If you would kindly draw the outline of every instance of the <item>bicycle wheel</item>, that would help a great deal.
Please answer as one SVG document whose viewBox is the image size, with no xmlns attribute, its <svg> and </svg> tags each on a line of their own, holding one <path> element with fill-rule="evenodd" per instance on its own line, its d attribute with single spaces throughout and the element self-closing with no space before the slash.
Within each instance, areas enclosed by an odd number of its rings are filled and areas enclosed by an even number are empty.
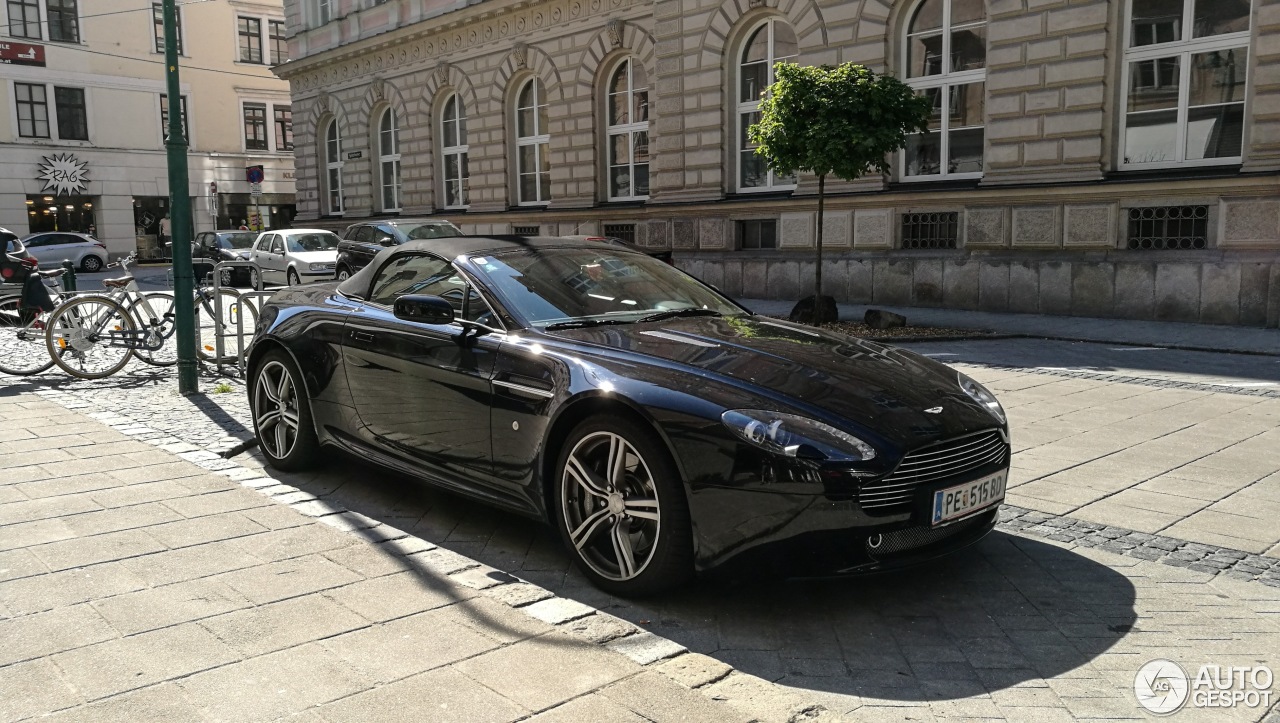
<svg viewBox="0 0 1280 723">
<path fill-rule="evenodd" d="M 202 360 L 211 363 L 227 363 L 237 361 L 241 346 L 237 331 L 238 319 L 243 331 L 243 346 L 247 349 L 257 322 L 257 310 L 251 303 L 239 301 L 238 292 L 228 289 L 220 289 L 221 305 L 221 316 L 216 309 L 212 290 L 204 289 L 199 292 L 196 302 L 197 328 L 198 333 L 197 353 Z M 223 346 L 221 358 L 217 354 L 216 338 L 222 336 Z"/>
<path fill-rule="evenodd" d="M 143 294 L 156 317 L 154 321 L 140 299 L 135 299 L 129 308 L 138 327 L 150 331 L 143 345 L 133 350 L 135 354 L 141 361 L 154 366 L 171 366 L 177 363 L 177 345 L 174 337 L 176 325 L 175 303 L 173 293 L 161 291 Z"/>
<path fill-rule="evenodd" d="M 104 297 L 82 296 L 62 305 L 47 319 L 46 346 L 56 365 L 73 376 L 84 379 L 99 379 L 112 375 L 125 367 L 133 355 L 132 345 L 136 343 L 136 325 L 130 313 L 112 299 Z"/>
<path fill-rule="evenodd" d="M 19 310 L 19 300 L 16 296 L 0 300 L 0 371 L 7 374 L 24 376 L 44 372 L 55 365 L 46 347 L 43 322 L 38 323 L 33 314 L 22 314 Z"/>
</svg>

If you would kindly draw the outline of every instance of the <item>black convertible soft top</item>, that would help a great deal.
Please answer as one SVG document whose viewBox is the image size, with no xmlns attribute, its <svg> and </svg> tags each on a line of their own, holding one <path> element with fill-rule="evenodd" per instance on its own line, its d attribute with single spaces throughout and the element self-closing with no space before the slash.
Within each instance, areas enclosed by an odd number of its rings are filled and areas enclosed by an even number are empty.
<svg viewBox="0 0 1280 723">
<path fill-rule="evenodd" d="M 364 298 L 371 286 L 374 275 L 391 255 L 417 251 L 425 251 L 452 260 L 462 256 L 490 254 L 527 249 L 568 248 L 585 248 L 600 249 L 602 245 L 621 253 L 627 252 L 629 247 L 619 244 L 605 244 L 601 242 L 559 237 L 532 237 L 512 235 L 470 236 L 437 238 L 411 241 L 382 250 L 365 266 L 338 286 L 338 291 L 344 295 Z"/>
</svg>

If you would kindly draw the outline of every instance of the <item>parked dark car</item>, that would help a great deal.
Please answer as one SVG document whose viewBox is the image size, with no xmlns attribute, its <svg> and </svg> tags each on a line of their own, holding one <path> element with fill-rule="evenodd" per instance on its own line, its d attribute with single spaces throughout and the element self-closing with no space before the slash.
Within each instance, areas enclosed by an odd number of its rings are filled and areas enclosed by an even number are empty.
<svg viewBox="0 0 1280 723">
<path fill-rule="evenodd" d="M 460 237 L 464 234 L 458 227 L 448 221 L 440 219 L 397 219 L 353 224 L 346 229 L 339 244 L 335 279 L 342 281 L 361 269 L 385 248 L 414 240 Z"/>
<path fill-rule="evenodd" d="M 214 264 L 224 261 L 244 261 L 249 260 L 253 245 L 259 234 L 258 232 L 234 230 L 218 230 L 198 233 L 193 240 L 192 257 L 196 272 L 196 281 L 200 281 L 213 272 Z M 224 286 L 243 288 L 251 286 L 251 270 L 246 265 L 222 269 L 219 283 Z"/>
<path fill-rule="evenodd" d="M 669 264 L 674 264 L 673 256 L 671 249 L 655 249 L 642 247 L 629 240 L 616 237 L 604 236 L 578 235 L 562 237 L 568 239 L 615 244 L 640 251 Z"/>
<path fill-rule="evenodd" d="M 249 361 L 249 395 L 260 446 L 270 464 L 286 471 L 316 464 L 327 445 L 502 508 L 553 523 L 585 574 L 599 587 L 618 594 L 648 594 L 680 583 L 696 572 L 777 570 L 789 575 L 851 573 L 919 562 L 975 543 L 994 527 L 1007 480 L 1011 449 L 1004 411 L 979 382 L 918 354 L 752 313 L 671 265 L 619 246 L 560 239 L 467 237 L 408 243 L 386 251 L 347 281 L 283 290 L 264 305 Z"/>
</svg>

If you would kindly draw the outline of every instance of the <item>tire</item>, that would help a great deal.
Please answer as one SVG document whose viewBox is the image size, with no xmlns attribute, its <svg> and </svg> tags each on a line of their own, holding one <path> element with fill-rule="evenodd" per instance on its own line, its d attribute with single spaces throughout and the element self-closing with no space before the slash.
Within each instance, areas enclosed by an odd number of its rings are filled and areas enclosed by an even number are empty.
<svg viewBox="0 0 1280 723">
<path fill-rule="evenodd" d="M 23 323 L 25 319 L 19 317 L 19 307 L 20 301 L 18 297 L 8 297 L 0 300 L 0 372 L 12 375 L 24 376 L 41 373 L 53 367 L 54 363 L 48 352 L 43 328 L 27 323 Z"/>
<path fill-rule="evenodd" d="M 144 294 L 152 310 L 159 318 L 159 324 L 155 332 L 162 345 L 157 349 L 135 348 L 134 353 L 137 358 L 150 365 L 163 367 L 175 365 L 177 361 L 177 345 L 175 336 L 176 318 L 174 296 L 172 292 L 163 291 Z M 139 299 L 128 307 L 134 318 L 139 329 L 153 329 L 152 319 Z"/>
<path fill-rule="evenodd" d="M 255 433 L 259 441 L 259 446 L 270 466 L 282 471 L 299 471 L 314 466 L 319 459 L 319 444 L 316 436 L 309 399 L 301 382 L 301 376 L 291 357 L 281 349 L 277 348 L 267 352 L 255 366 L 250 376 L 249 395 Z M 286 387 L 285 378 L 289 389 L 282 395 L 280 391 Z"/>
<path fill-rule="evenodd" d="M 296 286 L 300 284 L 300 279 L 298 274 L 294 269 L 290 268 L 287 272 L 287 286 Z"/>
<path fill-rule="evenodd" d="M 665 445 L 649 428 L 626 417 L 592 417 L 579 424 L 569 435 L 559 454 L 554 480 L 554 515 L 562 538 L 579 567 L 595 586 L 613 594 L 629 597 L 650 595 L 681 585 L 693 575 L 692 529 L 681 477 Z M 612 467 L 620 471 L 606 473 Z"/>
<path fill-rule="evenodd" d="M 249 273 L 250 285 L 255 290 L 262 290 L 262 285 L 260 281 L 260 274 L 259 270 L 255 268 L 251 268 Z"/>
<path fill-rule="evenodd" d="M 221 287 L 228 288 L 233 287 L 232 278 L 232 269 L 223 269 L 219 272 L 220 276 L 219 282 Z"/>
<path fill-rule="evenodd" d="M 96 255 L 90 254 L 82 258 L 80 266 L 82 272 L 89 273 L 95 273 L 101 270 L 105 264 Z"/>
<path fill-rule="evenodd" d="M 132 314 L 109 297 L 81 296 L 61 305 L 46 320 L 46 343 L 48 352 L 57 366 L 73 376 L 84 379 L 98 379 L 110 376 L 124 368 L 133 356 L 133 349 L 125 346 L 110 346 L 109 341 L 113 331 L 129 335 L 137 328 Z"/>
<path fill-rule="evenodd" d="M 210 291 L 207 300 L 197 299 L 195 311 L 197 320 L 197 355 L 201 360 L 211 363 L 231 363 L 237 360 L 240 347 L 238 343 L 237 330 L 237 318 L 242 318 L 241 322 L 244 333 L 244 348 L 247 348 L 257 323 L 257 309 L 253 304 L 240 301 L 238 293 L 230 289 L 221 289 L 221 324 L 215 320 L 216 308 Z M 216 336 L 219 332 L 224 335 L 223 357 L 217 357 Z"/>
<path fill-rule="evenodd" d="M 346 281 L 351 275 L 350 270 L 345 266 L 339 266 L 335 275 L 335 279 L 340 282 Z"/>
</svg>

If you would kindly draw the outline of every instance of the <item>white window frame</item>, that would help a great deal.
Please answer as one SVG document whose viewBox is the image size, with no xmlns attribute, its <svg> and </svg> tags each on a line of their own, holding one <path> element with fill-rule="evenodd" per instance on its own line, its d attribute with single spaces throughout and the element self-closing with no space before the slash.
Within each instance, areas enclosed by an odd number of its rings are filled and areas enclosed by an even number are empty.
<svg viewBox="0 0 1280 723">
<path fill-rule="evenodd" d="M 264 64 L 271 66 L 284 63 L 289 61 L 288 36 L 288 28 L 285 19 L 272 17 L 263 17 L 264 27 L 263 31 L 264 41 L 263 51 L 264 55 Z M 278 63 L 273 59 L 274 45 L 271 29 L 272 24 L 278 24 L 281 28 L 283 34 L 279 37 L 284 41 L 283 56 Z"/>
<path fill-rule="evenodd" d="M 519 206 L 546 206 L 550 201 L 548 190 L 548 198 L 542 198 L 541 182 L 534 182 L 536 199 L 524 199 L 522 191 L 521 176 L 527 174 L 523 172 L 521 148 L 534 145 L 535 152 L 533 176 L 537 176 L 542 165 L 543 156 L 549 152 L 549 143 L 550 137 L 547 129 L 541 127 L 539 108 L 546 108 L 545 89 L 541 80 L 535 76 L 522 82 L 513 101 L 513 127 L 516 138 L 516 193 Z M 520 111 L 527 108 L 520 106 L 520 99 L 529 84 L 533 84 L 533 123 L 535 134 L 524 137 L 520 137 L 519 118 Z"/>
<path fill-rule="evenodd" d="M 383 213 L 399 213 L 403 204 L 402 189 L 401 158 L 398 120 L 393 108 L 387 106 L 378 116 L 376 135 L 378 155 L 378 172 L 379 204 Z M 387 191 L 392 193 L 394 203 L 387 204 Z M 390 119 L 390 130 L 384 130 L 383 126 L 386 119 Z M 391 147 L 388 151 L 385 133 L 389 133 Z"/>
<path fill-rule="evenodd" d="M 322 26 L 327 24 L 333 20 L 333 10 L 334 0 L 316 0 L 315 6 L 316 14 L 316 26 Z"/>
<path fill-rule="evenodd" d="M 56 104 L 48 83 L 14 80 L 9 82 L 9 95 L 13 100 L 10 108 L 11 114 L 14 141 L 20 143 L 36 143 L 57 141 Z M 33 86 L 39 86 L 44 92 L 44 105 L 46 113 L 47 136 L 22 136 L 18 110 L 19 103 L 16 90 L 16 85 Z"/>
<path fill-rule="evenodd" d="M 272 105 L 269 101 L 249 99 L 241 99 L 239 104 L 240 108 L 240 125 L 242 144 L 242 150 L 247 154 L 272 153 L 273 136 L 272 119 Z M 264 112 L 264 120 L 263 132 L 265 144 L 265 148 L 248 148 L 248 142 L 245 111 L 248 105 L 261 106 Z"/>
<path fill-rule="evenodd" d="M 733 57 L 734 65 L 733 81 L 735 87 L 731 90 L 736 101 L 736 112 L 733 118 L 732 136 L 734 140 L 733 152 L 735 156 L 733 186 L 738 193 L 773 193 L 796 190 L 797 182 L 779 183 L 772 169 L 766 168 L 766 184 L 758 186 L 744 186 L 742 179 L 742 158 L 746 148 L 745 129 L 742 122 L 743 115 L 759 112 L 760 99 L 749 100 L 742 98 L 742 75 L 743 57 L 757 31 L 767 26 L 767 43 L 766 63 L 768 70 L 765 87 L 771 85 L 774 80 L 774 66 L 781 60 L 795 60 L 799 55 L 787 57 L 780 59 L 775 57 L 774 26 L 778 23 L 790 24 L 785 18 L 771 17 L 754 24 L 743 36 L 743 40 L 738 46 Z"/>
<path fill-rule="evenodd" d="M 450 92 L 441 107 L 439 134 L 441 145 L 441 168 L 443 208 L 463 210 L 469 208 L 469 191 L 468 186 L 469 174 L 464 171 L 468 166 L 469 150 L 465 129 L 466 109 L 458 92 Z M 455 146 L 444 146 L 447 135 L 444 129 L 451 101 L 455 110 Z M 450 156 L 457 157 L 458 178 L 450 179 L 448 172 Z M 449 183 L 456 183 L 458 188 L 457 198 L 463 203 L 449 204 Z"/>
<path fill-rule="evenodd" d="M 83 30 L 83 5 L 86 0 L 76 0 L 76 30 L 77 38 L 73 40 L 52 40 L 49 27 L 48 0 L 34 0 L 37 9 L 38 19 L 38 36 L 34 37 L 18 36 L 9 36 L 9 6 L 7 0 L 0 0 L 0 6 L 3 10 L 4 21 L 3 28 L 3 36 L 9 37 L 18 42 L 25 42 L 30 41 L 69 44 L 85 44 Z"/>
<path fill-rule="evenodd" d="M 1247 136 L 1242 139 L 1240 156 L 1185 160 L 1188 125 L 1191 80 L 1190 59 L 1194 54 L 1243 48 L 1251 55 L 1254 51 L 1251 41 L 1253 12 L 1253 0 L 1250 1 L 1249 28 L 1241 32 L 1132 47 L 1132 22 L 1133 0 L 1126 0 L 1124 8 L 1124 50 L 1121 65 L 1120 127 L 1117 148 L 1118 159 L 1117 167 L 1123 170 L 1160 169 L 1236 165 L 1242 163 Z M 1179 81 L 1174 161 L 1143 162 L 1126 162 L 1129 94 L 1132 81 L 1131 65 L 1136 62 L 1151 61 L 1171 57 L 1178 58 Z M 1193 32 L 1194 0 L 1183 0 L 1184 6 L 1178 29 L 1184 38 Z M 1244 62 L 1245 86 L 1243 112 L 1247 123 L 1249 116 L 1250 62 Z"/>
<path fill-rule="evenodd" d="M 342 152 L 342 136 L 337 117 L 330 120 L 321 141 L 325 172 L 322 204 L 326 216 L 342 216 L 345 212 L 342 171 L 344 163 Z M 338 201 L 334 203 L 335 196 Z"/>
<path fill-rule="evenodd" d="M 952 27 L 952 0 L 943 0 L 942 49 L 943 69 L 939 74 L 907 79 L 910 72 L 910 52 L 911 40 L 915 35 L 934 34 L 934 30 L 923 33 L 911 33 L 910 23 L 926 0 L 920 0 L 911 6 L 901 36 L 903 40 L 900 60 L 905 83 L 914 90 L 919 91 L 938 88 L 942 94 L 941 103 L 942 111 L 938 129 L 931 132 L 940 134 L 940 173 L 908 175 L 907 149 L 903 149 L 898 153 L 901 180 L 910 182 L 948 180 L 980 179 L 984 175 L 986 163 L 985 155 L 987 122 L 984 97 L 984 115 L 981 127 L 984 133 L 983 150 L 983 163 L 984 171 L 951 173 L 947 170 L 950 162 L 950 109 L 953 88 L 974 83 L 982 83 L 984 96 L 987 92 L 986 84 L 988 72 L 984 58 L 984 68 L 954 72 L 949 72 L 952 61 L 951 45 L 953 30 L 990 25 L 990 19 L 987 15 L 981 22 L 970 22 Z M 971 129 L 979 126 L 962 126 L 958 130 Z"/>
<path fill-rule="evenodd" d="M 621 68 L 626 67 L 627 83 L 624 93 L 629 116 L 636 112 L 635 95 L 634 68 L 638 60 L 629 56 L 615 66 L 605 77 L 605 109 L 603 117 L 606 121 L 605 148 L 602 156 L 605 166 L 606 194 L 610 202 L 647 201 L 649 197 L 648 193 L 641 195 L 635 193 L 636 185 L 636 175 L 635 170 L 637 165 L 651 166 L 652 153 L 644 163 L 638 163 L 635 158 L 635 135 L 643 132 L 648 138 L 650 126 L 647 114 L 644 121 L 636 121 L 615 125 L 607 125 L 612 106 L 613 87 L 612 82 L 614 77 Z M 615 136 L 626 136 L 628 140 L 628 162 L 624 165 L 628 170 L 630 195 L 614 196 L 611 176 L 614 165 L 610 160 Z M 641 90 L 647 95 L 650 90 L 647 86 Z"/>
<path fill-rule="evenodd" d="M 95 143 L 95 124 L 93 123 L 94 103 L 90 87 L 73 83 L 42 82 L 27 80 L 9 80 L 8 85 L 9 96 L 11 100 L 9 111 L 14 143 L 54 144 L 87 147 Z M 18 84 L 41 86 L 45 92 L 49 137 L 28 137 L 19 135 L 20 129 L 16 88 Z M 84 91 L 87 140 L 61 138 L 56 93 L 56 88 L 70 88 Z"/>
</svg>

